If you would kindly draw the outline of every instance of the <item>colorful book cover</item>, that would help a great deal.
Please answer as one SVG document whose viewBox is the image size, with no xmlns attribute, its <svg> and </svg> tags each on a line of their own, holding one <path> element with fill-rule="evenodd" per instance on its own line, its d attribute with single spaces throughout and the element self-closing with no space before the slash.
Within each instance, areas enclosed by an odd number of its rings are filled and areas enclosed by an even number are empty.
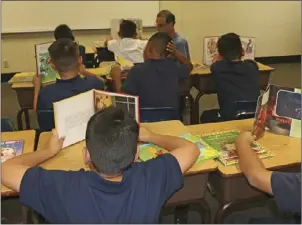
<svg viewBox="0 0 302 225">
<path fill-rule="evenodd" d="M 301 89 L 294 88 L 290 88 L 274 85 L 269 85 L 266 91 L 259 97 L 256 112 L 252 133 L 258 137 L 263 137 L 265 130 L 267 130 L 277 134 L 289 136 L 294 137 L 301 137 Z"/>
<path fill-rule="evenodd" d="M 219 132 L 213 133 L 201 136 L 201 137 L 207 144 L 221 153 L 219 158 L 218 158 L 221 163 L 226 166 L 232 165 L 238 163 L 238 156 L 236 152 L 235 143 L 235 141 L 240 132 L 239 130 L 229 130 L 231 131 Z M 263 147 L 258 143 L 254 142 L 252 146 L 252 149 L 259 154 L 259 157 L 262 158 L 272 157 L 274 154 Z"/>
<path fill-rule="evenodd" d="M 219 38 L 218 36 L 211 36 L 209 37 L 205 37 L 204 40 L 204 64 L 209 65 L 211 65 L 212 64 L 215 57 L 218 53 L 217 47 L 217 43 Z M 244 60 L 249 59 L 254 60 L 255 56 L 255 50 L 256 38 L 254 37 L 240 37 L 241 42 L 243 50 L 244 50 L 245 54 L 243 57 Z"/>
<path fill-rule="evenodd" d="M 14 140 L 10 141 L 2 141 L 1 144 L 1 161 L 2 163 L 9 159 L 13 158 L 13 157 L 21 155 L 23 151 L 24 141 L 25 140 Z"/>
<path fill-rule="evenodd" d="M 198 163 L 206 160 L 213 159 L 219 157 L 219 152 L 212 148 L 206 143 L 201 139 L 196 136 L 194 136 L 190 134 L 184 134 L 186 135 L 181 135 L 180 137 L 192 142 L 195 143 L 200 150 L 200 155 L 197 161 L 195 162 Z M 139 157 L 142 161 L 146 161 L 156 157 L 160 155 L 168 153 L 168 151 L 160 147 L 153 144 L 144 144 L 139 146 Z"/>
<path fill-rule="evenodd" d="M 37 72 L 38 75 L 42 76 L 42 83 L 48 83 L 56 81 L 57 78 L 59 78 L 59 76 L 52 68 L 50 64 L 50 56 L 48 50 L 49 47 L 51 46 L 52 42 L 47 43 L 39 44 L 35 45 L 36 60 Z"/>
</svg>

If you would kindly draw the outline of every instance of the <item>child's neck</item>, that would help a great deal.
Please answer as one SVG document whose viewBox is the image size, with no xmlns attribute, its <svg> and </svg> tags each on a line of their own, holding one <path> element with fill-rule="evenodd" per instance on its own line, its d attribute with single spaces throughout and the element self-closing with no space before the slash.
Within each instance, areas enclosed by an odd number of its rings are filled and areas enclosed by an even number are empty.
<svg viewBox="0 0 302 225">
<path fill-rule="evenodd" d="M 123 174 L 122 174 L 112 177 L 113 176 L 109 176 L 99 173 L 99 177 L 100 175 L 103 179 L 114 182 L 121 182 L 123 178 Z"/>
<path fill-rule="evenodd" d="M 72 71 L 73 72 L 60 73 L 60 76 L 62 80 L 66 80 L 71 79 L 77 76 L 78 74 L 78 72 Z"/>
</svg>

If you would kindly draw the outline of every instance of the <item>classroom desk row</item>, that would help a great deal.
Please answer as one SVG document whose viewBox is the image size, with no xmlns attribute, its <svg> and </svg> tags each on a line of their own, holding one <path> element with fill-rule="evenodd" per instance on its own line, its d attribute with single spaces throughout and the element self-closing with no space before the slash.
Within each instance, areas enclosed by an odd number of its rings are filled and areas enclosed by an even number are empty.
<svg viewBox="0 0 302 225">
<path fill-rule="evenodd" d="M 217 91 L 213 81 L 213 78 L 209 67 L 203 68 L 199 67 L 195 67 L 192 71 L 190 77 L 182 82 L 181 83 L 179 92 L 181 96 L 187 97 L 189 104 L 185 104 L 189 107 L 190 115 L 190 124 L 199 124 L 199 101 L 202 96 L 208 94 L 213 94 L 217 93 Z M 33 108 L 33 98 L 34 92 L 33 85 L 30 81 L 26 83 L 13 83 L 11 88 L 16 91 L 19 104 L 21 108 L 17 115 L 18 127 L 19 131 L 23 129 L 22 118 L 22 114 L 25 113 L 25 119 L 26 129 L 30 129 L 30 124 L 29 119 L 28 110 Z M 260 81 L 259 85 L 262 90 L 265 90 L 269 82 L 271 73 L 274 69 L 268 66 L 262 64 L 258 62 L 258 65 L 260 73 Z M 100 68 L 89 69 L 89 71 L 96 74 L 100 74 L 107 70 L 106 64 L 102 64 L 101 63 Z M 191 87 L 195 87 L 198 91 L 196 98 L 194 99 L 190 93 Z M 106 65 L 103 68 L 102 65 Z"/>
<path fill-rule="evenodd" d="M 237 165 L 226 167 L 214 160 L 210 160 L 194 165 L 185 176 L 184 187 L 172 196 L 166 204 L 166 207 L 171 207 L 177 211 L 175 219 L 175 223 L 186 223 L 187 207 L 188 204 L 195 204 L 199 206 L 202 217 L 204 223 L 210 223 L 211 214 L 210 209 L 207 203 L 204 199 L 207 185 L 212 193 L 218 200 L 220 207 L 215 216 L 215 223 L 222 223 L 223 219 L 233 210 L 238 210 L 239 205 L 241 210 L 245 207 L 251 207 L 246 203 L 258 204 L 264 202 L 259 200 L 267 201 L 267 196 L 263 193 L 250 186 Z M 277 135 L 267 132 L 259 142 L 265 147 L 276 154 L 273 158 L 263 159 L 265 167 L 272 170 L 287 171 L 300 171 L 301 157 L 301 143 L 300 139 Z M 252 127 L 253 119 L 247 120 L 235 121 L 212 124 L 206 124 L 189 126 L 185 126 L 179 121 L 170 121 L 145 124 L 147 128 L 156 133 L 178 136 L 179 134 L 191 133 L 194 135 L 200 135 L 215 132 L 235 129 L 244 130 L 248 130 Z M 83 162 L 82 153 L 82 148 L 85 146 L 83 141 L 64 149 L 55 157 L 40 165 L 47 169 L 70 170 L 78 170 L 82 168 L 88 169 Z M 2 133 L 2 140 L 9 140 L 24 139 L 25 143 L 24 152 L 32 152 L 34 147 L 35 131 L 22 131 Z M 40 135 L 37 149 L 43 149 L 46 145 L 51 133 L 46 131 Z M 2 197 L 12 196 L 17 194 L 2 185 L 1 194 Z"/>
</svg>

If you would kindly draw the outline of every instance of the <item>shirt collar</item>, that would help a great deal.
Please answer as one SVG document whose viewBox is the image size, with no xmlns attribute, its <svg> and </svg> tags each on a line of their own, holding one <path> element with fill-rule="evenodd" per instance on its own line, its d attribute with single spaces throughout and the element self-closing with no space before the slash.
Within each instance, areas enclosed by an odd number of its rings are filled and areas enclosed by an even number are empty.
<svg viewBox="0 0 302 225">
<path fill-rule="evenodd" d="M 59 79 L 57 77 L 56 82 L 57 83 L 70 83 L 75 81 L 79 79 L 80 79 L 80 75 L 75 76 L 74 78 L 66 79 L 67 80 Z"/>
</svg>

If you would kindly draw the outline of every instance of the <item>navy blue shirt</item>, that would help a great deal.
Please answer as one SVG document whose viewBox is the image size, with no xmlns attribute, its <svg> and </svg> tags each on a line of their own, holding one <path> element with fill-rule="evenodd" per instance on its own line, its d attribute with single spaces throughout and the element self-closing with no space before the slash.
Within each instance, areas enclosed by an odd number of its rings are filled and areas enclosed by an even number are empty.
<svg viewBox="0 0 302 225">
<path fill-rule="evenodd" d="M 234 102 L 239 101 L 252 101 L 257 100 L 260 94 L 260 89 L 259 85 L 260 81 L 258 65 L 254 61 L 250 60 L 240 61 L 232 61 L 222 60 L 214 63 L 211 67 L 211 72 L 213 76 L 214 83 L 217 89 L 217 93 L 218 99 L 221 115 L 224 120 L 231 120 L 235 119 L 236 114 L 236 110 L 234 107 Z"/>
<path fill-rule="evenodd" d="M 291 173 L 277 172 L 273 172 L 271 178 L 271 184 L 273 195 L 278 207 L 281 211 L 286 212 L 295 213 L 301 215 L 301 173 Z"/>
<path fill-rule="evenodd" d="M 62 100 L 76 95 L 93 89 L 104 90 L 104 85 L 102 81 L 95 77 L 86 77 L 82 78 L 78 75 L 71 79 L 66 80 L 56 79 L 56 83 L 47 85 L 41 89 L 38 96 L 37 109 L 40 110 L 53 110 L 53 103 Z"/>
<path fill-rule="evenodd" d="M 155 107 L 171 107 L 178 110 L 179 96 L 179 84 L 180 80 L 188 77 L 190 73 L 189 67 L 183 64 L 179 64 L 169 59 L 149 59 L 144 63 L 136 65 L 130 70 L 128 74 L 127 79 L 123 87 L 123 92 L 128 94 L 140 96 L 139 97 L 140 108 Z"/>
<path fill-rule="evenodd" d="M 48 171 L 38 167 L 31 168 L 27 170 L 23 177 L 20 188 L 20 202 L 36 211 L 51 223 L 59 223 L 63 224 L 74 223 L 88 224 L 101 223 L 157 223 L 161 209 L 165 202 L 177 191 L 183 186 L 183 176 L 179 165 L 175 157 L 170 154 L 165 154 L 149 161 L 140 163 L 133 164 L 131 168 L 125 172 L 121 182 L 112 182 L 104 179 L 95 172 L 89 171 Z"/>
</svg>

